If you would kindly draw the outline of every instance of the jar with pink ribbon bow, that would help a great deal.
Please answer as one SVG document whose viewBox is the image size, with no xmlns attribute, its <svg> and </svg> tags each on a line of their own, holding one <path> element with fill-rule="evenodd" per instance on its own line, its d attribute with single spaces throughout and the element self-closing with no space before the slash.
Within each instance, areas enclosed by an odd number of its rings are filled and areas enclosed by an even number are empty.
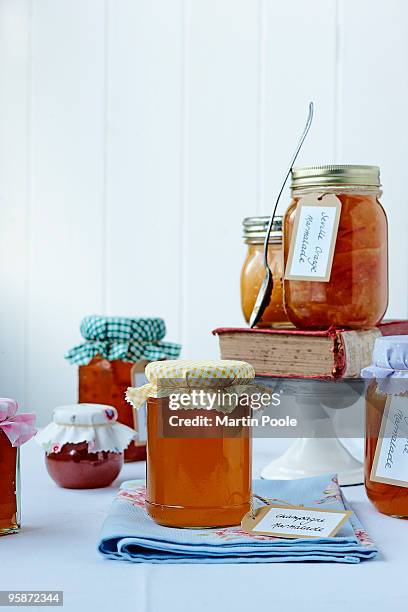
<svg viewBox="0 0 408 612">
<path fill-rule="evenodd" d="M 17 414 L 18 405 L 15 400 L 7 398 L 0 398 L 0 536 L 18 532 L 20 525 L 20 478 L 19 447 L 34 436 L 36 432 L 35 425 L 35 413 L 25 413 Z"/>
</svg>

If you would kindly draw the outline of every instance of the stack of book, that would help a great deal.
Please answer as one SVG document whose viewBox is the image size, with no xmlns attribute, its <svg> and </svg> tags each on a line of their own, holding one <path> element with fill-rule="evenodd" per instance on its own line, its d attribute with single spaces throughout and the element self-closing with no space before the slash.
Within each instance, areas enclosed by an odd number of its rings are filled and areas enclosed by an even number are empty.
<svg viewBox="0 0 408 612">
<path fill-rule="evenodd" d="M 359 378 L 361 369 L 370 364 L 375 339 L 382 335 L 388 336 L 393 335 L 408 334 L 408 320 L 391 320 L 383 322 L 374 328 L 359 331 L 331 328 L 325 331 L 306 331 L 297 329 L 233 328 L 217 328 L 212 333 L 219 336 L 221 359 L 237 359 L 249 362 L 255 369 L 257 376 L 291 378 L 324 379 Z"/>
</svg>

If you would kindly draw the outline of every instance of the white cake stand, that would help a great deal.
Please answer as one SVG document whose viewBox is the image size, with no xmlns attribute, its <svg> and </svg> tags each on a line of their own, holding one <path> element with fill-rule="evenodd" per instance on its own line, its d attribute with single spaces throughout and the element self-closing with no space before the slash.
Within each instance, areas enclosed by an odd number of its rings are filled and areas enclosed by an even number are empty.
<svg viewBox="0 0 408 612">
<path fill-rule="evenodd" d="M 275 379 L 274 386 L 278 386 L 282 393 L 294 398 L 298 407 L 299 422 L 309 437 L 300 437 L 278 458 L 274 460 L 262 470 L 261 477 L 267 479 L 282 479 L 286 480 L 314 476 L 330 472 L 337 473 L 340 485 L 354 485 L 363 483 L 363 464 L 354 457 L 339 440 L 333 425 L 333 419 L 332 410 L 349 407 L 356 403 L 363 394 L 365 385 L 359 380 L 344 380 L 339 383 L 322 381 Z"/>
</svg>

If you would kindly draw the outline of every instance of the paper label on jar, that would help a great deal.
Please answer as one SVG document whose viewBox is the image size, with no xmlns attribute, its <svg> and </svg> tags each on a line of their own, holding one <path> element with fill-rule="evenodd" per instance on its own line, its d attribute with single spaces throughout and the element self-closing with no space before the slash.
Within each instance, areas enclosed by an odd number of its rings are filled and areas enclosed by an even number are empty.
<svg viewBox="0 0 408 612">
<path fill-rule="evenodd" d="M 243 530 L 249 533 L 286 538 L 315 538 L 334 537 L 341 527 L 351 515 L 352 511 L 346 511 L 316 508 L 308 508 L 301 506 L 287 506 L 268 504 L 267 506 L 257 509 L 253 516 L 250 512 L 245 515 L 241 523 Z"/>
<path fill-rule="evenodd" d="M 336 242 L 341 210 L 341 202 L 335 195 L 331 194 L 320 195 L 316 194 L 311 194 L 300 199 L 297 205 L 293 230 L 284 279 L 326 282 L 330 280 L 332 265 Z"/>
<path fill-rule="evenodd" d="M 147 411 L 146 402 L 136 410 L 132 407 L 134 416 L 134 428 L 138 434 L 137 438 L 135 442 L 136 445 L 145 445 L 147 438 Z M 137 372 L 132 372 L 132 377 L 131 386 L 138 387 L 145 385 L 148 381 L 144 373 L 145 372 Z"/>
<path fill-rule="evenodd" d="M 396 486 L 404 487 L 408 487 L 408 397 L 398 396 L 388 396 L 385 407 L 371 473 L 370 480 L 375 482 L 386 483 Z"/>
</svg>

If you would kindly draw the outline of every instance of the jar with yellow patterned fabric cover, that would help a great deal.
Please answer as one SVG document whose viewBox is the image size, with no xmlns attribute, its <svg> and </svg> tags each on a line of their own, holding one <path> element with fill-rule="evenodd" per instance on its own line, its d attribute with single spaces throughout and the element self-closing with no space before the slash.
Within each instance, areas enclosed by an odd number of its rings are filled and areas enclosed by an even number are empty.
<svg viewBox="0 0 408 612">
<path fill-rule="evenodd" d="M 253 367 L 245 362 L 224 360 L 216 361 L 173 361 L 148 363 L 145 373 L 149 383 L 139 388 L 128 388 L 127 399 L 136 409 L 147 399 L 147 484 L 146 507 L 149 514 L 157 523 L 168 526 L 194 528 L 239 525 L 243 516 L 250 509 L 251 479 L 251 430 L 248 426 L 251 408 L 248 404 L 248 389 L 258 389 L 252 382 L 255 376 Z"/>
</svg>

